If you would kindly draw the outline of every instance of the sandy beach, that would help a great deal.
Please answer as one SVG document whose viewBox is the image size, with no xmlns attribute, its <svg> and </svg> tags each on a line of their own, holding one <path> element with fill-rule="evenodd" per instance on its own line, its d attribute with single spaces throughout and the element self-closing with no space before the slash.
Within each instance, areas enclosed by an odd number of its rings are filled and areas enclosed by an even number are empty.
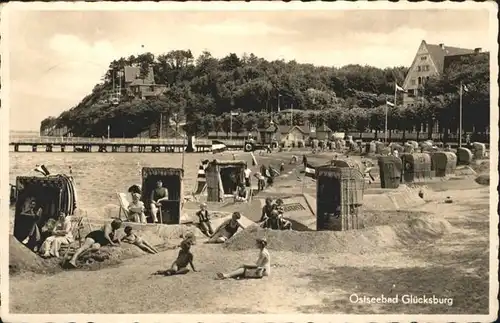
<svg viewBox="0 0 500 323">
<path fill-rule="evenodd" d="M 156 255 L 134 254 L 142 257 L 124 259 L 98 270 L 76 270 L 60 272 L 56 274 L 40 274 L 25 271 L 10 277 L 10 313 L 336 313 L 481 314 L 488 314 L 489 262 L 489 188 L 473 182 L 469 177 L 427 186 L 425 202 L 401 210 L 389 220 L 382 216 L 362 230 L 339 232 L 313 232 L 246 230 L 238 234 L 224 245 L 206 245 L 201 238 L 192 249 L 198 271 L 183 276 L 169 277 L 150 276 L 154 271 L 167 268 L 175 258 L 177 250 L 165 250 Z M 242 264 L 255 261 L 257 254 L 253 239 L 267 235 L 271 256 L 272 276 L 260 280 L 233 280 L 221 281 L 214 279 L 217 272 L 231 270 Z M 315 191 L 315 181 L 299 182 L 295 175 L 279 179 L 271 191 Z M 392 210 L 390 205 L 377 206 L 371 203 L 373 195 L 365 195 L 366 206 L 362 209 L 368 219 Z M 378 303 L 374 304 L 360 303 L 359 299 L 365 297 L 383 297 L 398 298 L 397 304 Z M 411 304 L 411 297 L 427 297 L 448 300 L 447 304 Z M 444 198 L 452 196 L 454 203 L 446 205 Z M 133 183 L 131 175 L 124 183 Z M 290 157 L 289 153 L 280 155 L 285 159 Z M 332 158 L 327 154 L 315 158 Z M 89 198 L 81 193 L 83 202 Z"/>
</svg>

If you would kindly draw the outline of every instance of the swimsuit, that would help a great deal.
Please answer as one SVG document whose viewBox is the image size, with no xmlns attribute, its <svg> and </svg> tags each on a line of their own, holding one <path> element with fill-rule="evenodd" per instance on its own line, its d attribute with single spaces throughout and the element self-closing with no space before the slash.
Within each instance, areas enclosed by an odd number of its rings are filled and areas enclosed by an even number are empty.
<svg viewBox="0 0 500 323">
<path fill-rule="evenodd" d="M 93 239 L 95 242 L 95 243 L 99 243 L 102 247 L 111 243 L 106 238 L 104 234 L 104 230 L 102 229 L 98 229 L 100 230 L 96 230 L 89 233 L 86 237 L 87 238 Z M 114 233 L 115 232 L 111 232 L 110 234 L 110 238 L 113 239 Z"/>
<path fill-rule="evenodd" d="M 237 223 L 236 224 L 234 227 L 230 224 L 232 223 L 230 222 L 226 225 L 225 229 L 229 236 L 228 238 L 232 237 L 237 231 L 239 227 Z"/>
</svg>

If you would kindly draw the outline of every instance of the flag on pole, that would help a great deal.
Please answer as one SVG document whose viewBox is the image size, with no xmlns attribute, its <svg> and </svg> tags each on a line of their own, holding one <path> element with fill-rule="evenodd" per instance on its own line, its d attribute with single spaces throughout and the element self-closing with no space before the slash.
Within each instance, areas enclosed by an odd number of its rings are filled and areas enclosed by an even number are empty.
<svg viewBox="0 0 500 323">
<path fill-rule="evenodd" d="M 466 85 L 464 83 L 463 87 L 462 87 L 464 92 L 468 92 L 468 89 Z"/>
<path fill-rule="evenodd" d="M 393 107 L 394 107 L 394 104 L 389 101 L 386 100 L 386 105 Z"/>
<path fill-rule="evenodd" d="M 396 90 L 402 92 L 407 93 L 407 90 L 406 90 L 401 87 L 396 83 L 395 84 Z"/>
<path fill-rule="evenodd" d="M 239 112 L 231 112 L 231 116 L 238 116 L 239 114 Z"/>
<path fill-rule="evenodd" d="M 305 176 L 308 177 L 315 179 L 316 178 L 316 174 L 315 167 L 308 163 L 306 163 L 305 168 Z"/>
<path fill-rule="evenodd" d="M 205 171 L 208 166 L 209 162 L 209 161 L 207 158 L 206 160 L 202 160 L 199 166 L 198 171 L 197 178 L 198 182 L 202 181 L 206 181 L 206 176 Z"/>
</svg>

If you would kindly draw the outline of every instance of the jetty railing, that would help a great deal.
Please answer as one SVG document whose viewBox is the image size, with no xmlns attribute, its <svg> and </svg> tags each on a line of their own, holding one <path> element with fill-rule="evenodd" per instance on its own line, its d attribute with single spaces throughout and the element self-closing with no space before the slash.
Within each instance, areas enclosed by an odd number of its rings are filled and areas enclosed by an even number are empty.
<svg viewBox="0 0 500 323">
<path fill-rule="evenodd" d="M 87 138 L 83 137 L 68 137 L 46 136 L 29 137 L 23 136 L 10 136 L 9 141 L 12 144 L 67 144 L 69 145 L 88 144 L 131 145 L 178 145 L 187 144 L 187 139 L 179 138 L 115 138 L 99 138 L 91 137 Z M 205 139 L 195 139 L 195 145 L 211 145 L 213 140 Z M 227 145 L 243 145 L 245 141 L 241 140 L 221 140 Z"/>
</svg>

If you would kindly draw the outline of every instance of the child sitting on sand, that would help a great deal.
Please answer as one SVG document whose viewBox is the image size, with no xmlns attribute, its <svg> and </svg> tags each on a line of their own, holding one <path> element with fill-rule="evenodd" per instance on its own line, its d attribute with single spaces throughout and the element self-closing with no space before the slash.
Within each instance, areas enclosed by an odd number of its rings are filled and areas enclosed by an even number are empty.
<svg viewBox="0 0 500 323">
<path fill-rule="evenodd" d="M 124 230 L 126 234 L 125 236 L 120 239 L 120 242 L 126 242 L 132 244 L 149 253 L 153 254 L 158 253 L 158 250 L 156 249 L 146 241 L 132 232 L 133 231 L 132 227 L 128 226 L 126 226 Z"/>
<path fill-rule="evenodd" d="M 210 218 L 207 208 L 207 204 L 206 203 L 202 203 L 201 205 L 200 203 L 200 210 L 195 214 L 198 216 L 199 220 L 199 225 L 202 232 L 209 237 L 213 234 L 213 230 L 211 225 Z"/>
<path fill-rule="evenodd" d="M 235 278 L 237 279 L 242 278 L 260 278 L 270 275 L 270 255 L 267 249 L 267 241 L 265 238 L 256 239 L 256 245 L 260 250 L 258 259 L 256 264 L 243 265 L 237 269 L 232 272 L 224 274 L 225 273 L 217 273 L 217 277 L 220 279 Z"/>
<path fill-rule="evenodd" d="M 194 268 L 193 261 L 193 255 L 190 251 L 191 243 L 189 240 L 186 240 L 181 243 L 181 249 L 176 260 L 172 263 L 171 268 L 163 271 L 158 271 L 153 275 L 162 275 L 166 276 L 186 274 L 189 272 L 188 265 L 190 265 L 194 273 L 198 271 Z"/>
</svg>

